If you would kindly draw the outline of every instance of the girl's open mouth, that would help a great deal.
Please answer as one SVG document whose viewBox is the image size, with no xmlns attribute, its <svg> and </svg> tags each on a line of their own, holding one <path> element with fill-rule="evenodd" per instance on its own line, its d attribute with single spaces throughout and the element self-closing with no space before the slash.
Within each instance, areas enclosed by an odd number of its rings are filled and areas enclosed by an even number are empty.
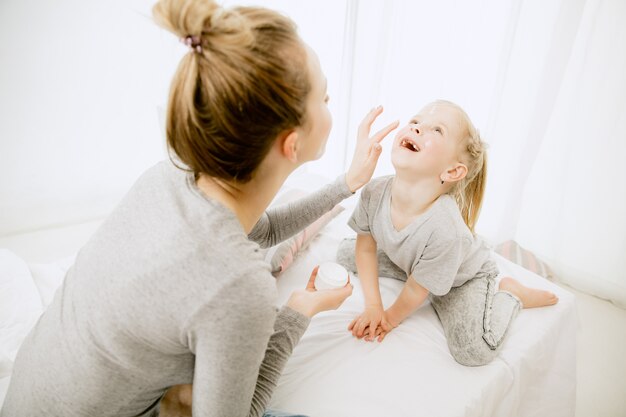
<svg viewBox="0 0 626 417">
<path fill-rule="evenodd" d="M 402 147 L 404 147 L 414 152 L 420 152 L 420 149 L 418 145 L 410 139 L 409 138 L 405 138 L 401 140 L 400 145 Z"/>
</svg>

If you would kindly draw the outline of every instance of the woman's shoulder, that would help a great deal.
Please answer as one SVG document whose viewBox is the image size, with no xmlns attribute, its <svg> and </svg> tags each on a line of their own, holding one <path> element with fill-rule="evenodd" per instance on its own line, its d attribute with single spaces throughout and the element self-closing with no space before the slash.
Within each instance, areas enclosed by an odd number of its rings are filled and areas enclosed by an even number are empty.
<svg viewBox="0 0 626 417">
<path fill-rule="evenodd" d="M 196 295 L 196 303 L 216 305 L 235 302 L 243 306 L 252 303 L 258 305 L 274 305 L 277 295 L 275 278 L 271 274 L 269 264 L 264 261 L 263 252 L 256 243 L 247 239 L 245 235 L 236 233 L 231 235 L 211 237 L 207 235 L 205 239 L 194 239 L 194 247 L 184 253 L 176 262 L 180 267 L 181 273 L 187 274 L 185 278 L 188 285 L 187 291 Z"/>
<path fill-rule="evenodd" d="M 203 263 L 210 264 L 216 273 L 228 273 L 235 277 L 250 274 L 253 270 L 262 275 L 265 273 L 274 280 L 270 272 L 270 267 L 264 260 L 264 252 L 257 243 L 248 238 L 236 216 L 228 209 L 222 207 L 217 210 L 207 210 L 204 224 L 190 229 L 192 244 L 195 248 L 189 252 Z"/>
<path fill-rule="evenodd" d="M 161 160 L 143 171 L 135 182 L 135 186 L 142 184 L 155 182 L 156 181 L 162 181 L 166 179 L 180 178 L 184 178 L 188 171 L 184 165 L 176 166 L 172 160 L 166 159 L 168 160 Z"/>
<path fill-rule="evenodd" d="M 207 303 L 214 305 L 236 303 L 242 305 L 274 305 L 277 298 L 276 280 L 271 274 L 271 269 L 269 265 L 264 259 L 264 253 L 257 243 L 248 239 L 237 220 L 227 216 L 213 218 L 212 230 L 207 229 L 203 232 L 192 237 L 189 242 L 190 246 L 176 263 L 180 265 L 181 273 L 188 273 L 189 290 L 196 294 L 196 301 L 202 304 Z"/>
<path fill-rule="evenodd" d="M 217 316 L 222 317 L 222 322 L 227 321 L 242 323 L 261 323 L 248 329 L 249 332 L 270 331 L 275 317 L 278 292 L 275 279 L 271 274 L 269 265 L 263 261 L 261 251 L 256 243 L 238 237 L 229 241 L 224 240 L 221 245 L 199 245 L 199 250 L 189 254 L 187 259 L 193 266 L 183 264 L 180 269 L 190 273 L 188 286 L 182 282 L 178 285 L 186 288 L 178 299 L 185 302 L 185 309 L 180 312 L 182 322 L 186 323 L 186 329 L 213 327 L 210 321 Z"/>
<path fill-rule="evenodd" d="M 119 242 L 112 250 L 117 258 L 127 259 L 131 263 L 144 265 L 140 269 L 149 276 L 159 275 L 163 282 L 184 278 L 188 285 L 199 291 L 212 291 L 224 285 L 247 286 L 253 290 L 269 296 L 273 278 L 257 244 L 249 240 L 240 223 L 233 212 L 221 204 L 202 195 L 192 183 L 193 174 L 177 167 L 171 161 L 167 160 L 159 163 L 144 172 L 126 198 L 108 218 L 92 241 L 90 254 L 98 256 L 103 246 L 110 247 L 110 242 Z M 262 278 L 245 282 L 237 281 L 253 274 Z"/>
<path fill-rule="evenodd" d="M 171 160 L 163 160 L 148 168 L 140 174 L 124 196 L 118 206 L 132 206 L 136 205 L 143 208 L 147 205 L 153 205 L 157 204 L 161 201 L 166 201 L 179 198 L 181 193 L 190 174 L 183 166 L 177 167 Z"/>
</svg>

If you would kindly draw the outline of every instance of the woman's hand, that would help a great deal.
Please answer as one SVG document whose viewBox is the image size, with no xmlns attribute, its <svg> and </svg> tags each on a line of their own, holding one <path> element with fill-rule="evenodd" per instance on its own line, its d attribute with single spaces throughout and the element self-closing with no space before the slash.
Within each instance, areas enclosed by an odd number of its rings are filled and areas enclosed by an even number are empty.
<svg viewBox="0 0 626 417">
<path fill-rule="evenodd" d="M 334 289 L 316 290 L 314 283 L 319 267 L 319 266 L 313 270 L 309 280 L 305 289 L 294 291 L 287 302 L 287 306 L 311 318 L 318 313 L 324 311 L 337 309 L 352 293 L 353 287 L 348 277 L 348 282 L 343 288 Z"/>
<path fill-rule="evenodd" d="M 372 340 L 376 337 L 370 334 L 372 329 L 377 329 L 383 320 L 384 312 L 383 306 L 370 306 L 366 307 L 363 313 L 362 313 L 353 320 L 348 327 L 348 330 L 351 331 L 354 336 L 360 339 L 365 337 L 365 340 Z"/>
<path fill-rule="evenodd" d="M 400 121 L 395 121 L 382 129 L 371 137 L 369 136 L 371 127 L 373 123 L 383 110 L 382 106 L 378 106 L 370 111 L 361 122 L 358 129 L 357 142 L 354 155 L 349 169 L 346 175 L 346 181 L 350 190 L 354 192 L 369 182 L 373 174 L 379 157 L 382 151 L 382 147 L 380 143 L 390 132 L 398 127 Z"/>
</svg>

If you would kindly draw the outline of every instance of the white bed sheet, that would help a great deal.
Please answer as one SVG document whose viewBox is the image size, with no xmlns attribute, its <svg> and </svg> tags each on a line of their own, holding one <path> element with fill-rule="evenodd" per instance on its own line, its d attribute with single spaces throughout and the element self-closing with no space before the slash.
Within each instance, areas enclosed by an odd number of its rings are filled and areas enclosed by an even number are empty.
<svg viewBox="0 0 626 417">
<path fill-rule="evenodd" d="M 498 357 L 490 364 L 480 367 L 465 367 L 455 362 L 448 349 L 442 327 L 432 307 L 427 303 L 390 333 L 382 343 L 357 340 L 346 330 L 350 321 L 364 306 L 359 278 L 352 277 L 353 295 L 336 311 L 322 313 L 312 319 L 310 326 L 290 358 L 271 402 L 273 408 L 315 417 L 424 416 L 432 417 L 477 416 L 573 416 L 575 408 L 576 374 L 576 332 L 578 323 L 573 295 L 548 281 L 495 254 L 502 275 L 512 276 L 529 286 L 551 290 L 559 296 L 559 304 L 550 307 L 522 310 L 514 322 Z M 348 209 L 332 222 L 286 272 L 278 278 L 279 298 L 283 303 L 293 290 L 304 286 L 313 267 L 323 261 L 334 260 L 337 247 L 342 238 L 354 234 L 345 224 L 352 210 Z M 402 282 L 389 278 L 380 278 L 383 303 L 387 306 L 393 302 L 403 286 Z"/>
<path fill-rule="evenodd" d="M 511 275 L 528 285 L 549 289 L 558 294 L 560 301 L 556 306 L 522 311 L 514 323 L 498 358 L 487 366 L 472 368 L 458 365 L 450 355 L 441 326 L 431 306 L 425 305 L 409 317 L 381 343 L 356 341 L 346 329 L 351 319 L 362 310 L 363 299 L 358 278 L 353 277 L 354 293 L 337 311 L 322 313 L 315 317 L 288 363 L 271 402 L 272 408 L 306 414 L 312 417 L 425 416 L 573 416 L 575 404 L 575 357 L 577 320 L 573 295 L 538 276 L 496 255 L 497 262 L 503 273 Z M 334 260 L 337 247 L 342 238 L 354 234 L 346 225 L 354 198 L 343 203 L 349 208 L 330 223 L 285 273 L 278 278 L 279 301 L 281 305 L 293 290 L 304 286 L 313 267 L 323 261 Z M 53 293 L 73 259 L 69 257 L 45 264 L 28 264 L 34 284 L 30 300 L 43 306 L 48 305 Z M 0 406 L 5 395 L 15 349 L 0 356 Z M 381 278 L 381 292 L 385 305 L 392 303 L 404 284 L 393 279 Z M 14 299 L 14 303 L 25 303 L 23 298 Z M 0 326 L 4 336 L 8 335 L 7 328 Z M 26 329 L 16 329 L 25 334 Z"/>
</svg>

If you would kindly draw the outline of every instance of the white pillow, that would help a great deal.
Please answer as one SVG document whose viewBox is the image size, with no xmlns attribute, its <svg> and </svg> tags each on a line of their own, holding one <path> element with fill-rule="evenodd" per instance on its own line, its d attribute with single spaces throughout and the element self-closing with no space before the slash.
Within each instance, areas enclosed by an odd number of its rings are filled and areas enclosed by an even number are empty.
<svg viewBox="0 0 626 417">
<path fill-rule="evenodd" d="M 23 260 L 10 251 L 0 248 L 0 378 L 10 374 L 16 354 L 22 342 L 43 312 L 43 307 L 39 293 L 33 281 L 29 268 Z"/>
<path fill-rule="evenodd" d="M 44 309 L 50 304 L 56 291 L 63 281 L 68 270 L 73 264 L 75 260 L 75 255 L 50 263 L 32 263 L 28 265 L 32 274 L 32 278 L 39 292 Z"/>
</svg>

